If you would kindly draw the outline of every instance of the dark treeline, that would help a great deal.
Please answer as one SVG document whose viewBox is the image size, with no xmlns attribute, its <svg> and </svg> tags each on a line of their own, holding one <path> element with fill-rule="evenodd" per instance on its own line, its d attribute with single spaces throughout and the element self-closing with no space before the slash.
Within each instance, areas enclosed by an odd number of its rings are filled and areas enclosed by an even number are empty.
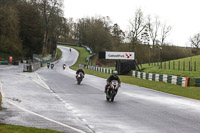
<svg viewBox="0 0 200 133">
<path fill-rule="evenodd" d="M 13 56 L 19 59 L 27 57 L 32 57 L 32 54 L 41 54 L 45 55 L 50 53 L 53 54 L 55 53 L 57 39 L 58 37 L 58 31 L 60 24 L 62 21 L 63 11 L 62 13 L 61 6 L 62 2 L 58 0 L 1 0 L 0 3 L 0 49 L 1 57 L 6 58 L 9 56 Z"/>
<path fill-rule="evenodd" d="M 130 28 L 128 32 L 123 31 L 117 23 L 113 23 L 109 17 L 93 17 L 81 18 L 75 21 L 71 18 L 67 19 L 63 17 L 62 4 L 62 0 L 0 0 L 0 57 L 7 57 L 11 55 L 22 58 L 27 57 L 32 57 L 32 54 L 40 54 L 44 55 L 49 54 L 55 54 L 56 42 L 63 42 L 77 44 L 81 44 L 89 46 L 97 55 L 93 57 L 93 61 L 98 64 L 105 64 L 109 61 L 102 60 L 98 60 L 98 51 L 131 51 L 135 52 L 137 63 L 142 63 L 155 62 L 181 58 L 190 56 L 192 52 L 189 48 L 177 47 L 166 43 L 166 39 L 172 27 L 161 23 L 157 17 L 153 18 L 149 16 L 145 18 L 141 9 L 136 10 L 134 17 L 130 21 Z M 198 54 L 197 50 L 193 50 L 193 54 Z"/>
</svg>

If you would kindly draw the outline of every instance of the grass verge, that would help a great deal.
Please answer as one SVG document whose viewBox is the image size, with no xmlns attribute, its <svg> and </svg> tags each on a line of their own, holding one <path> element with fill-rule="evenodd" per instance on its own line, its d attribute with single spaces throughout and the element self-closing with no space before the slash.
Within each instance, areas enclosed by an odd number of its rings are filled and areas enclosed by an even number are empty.
<svg viewBox="0 0 200 133">
<path fill-rule="evenodd" d="M 141 79 L 126 75 L 121 75 L 119 76 L 122 82 L 125 83 L 131 84 L 143 87 L 148 88 L 159 91 L 176 95 L 190 98 L 200 100 L 200 87 L 182 87 L 177 85 L 167 84 L 169 83 L 160 82 L 145 80 Z M 89 54 L 84 48 L 78 47 L 72 47 L 77 50 L 78 50 L 80 55 L 79 56 L 78 60 L 74 66 L 70 67 L 71 69 L 76 70 L 78 69 L 78 65 L 81 64 L 85 64 L 85 59 Z M 84 69 L 85 73 L 93 75 L 107 79 L 110 74 L 102 73 L 103 72 L 94 71 L 86 69 Z M 123 85 L 122 88 L 123 90 Z"/>
<path fill-rule="evenodd" d="M 58 47 L 57 50 L 57 55 L 55 60 L 61 59 L 59 58 L 62 56 L 62 52 Z"/>
<path fill-rule="evenodd" d="M 16 126 L 12 125 L 0 125 L 0 133 L 59 133 L 61 132 L 45 129 L 41 129 L 29 127 Z"/>
</svg>

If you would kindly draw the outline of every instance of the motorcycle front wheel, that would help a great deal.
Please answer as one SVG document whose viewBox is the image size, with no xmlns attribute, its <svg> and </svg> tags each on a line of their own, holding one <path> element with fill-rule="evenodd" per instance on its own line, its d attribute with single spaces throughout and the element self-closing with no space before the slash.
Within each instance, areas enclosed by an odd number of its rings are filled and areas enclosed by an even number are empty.
<svg viewBox="0 0 200 133">
<path fill-rule="evenodd" d="M 77 80 L 77 84 L 79 84 L 79 86 L 82 80 L 79 78 Z"/>
<path fill-rule="evenodd" d="M 114 95 L 111 99 L 111 103 L 112 102 L 114 101 L 114 97 L 115 97 Z"/>
<path fill-rule="evenodd" d="M 116 91 L 112 90 L 114 91 L 111 91 L 111 102 L 113 102 L 116 95 Z"/>
<path fill-rule="evenodd" d="M 106 95 L 106 100 L 109 101 L 110 99 L 110 97 L 109 99 Z"/>
</svg>

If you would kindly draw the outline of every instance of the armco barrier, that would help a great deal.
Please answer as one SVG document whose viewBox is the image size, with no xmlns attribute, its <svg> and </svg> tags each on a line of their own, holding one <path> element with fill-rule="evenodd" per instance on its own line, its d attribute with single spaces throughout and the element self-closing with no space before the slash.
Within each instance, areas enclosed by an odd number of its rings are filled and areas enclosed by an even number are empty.
<svg viewBox="0 0 200 133">
<path fill-rule="evenodd" d="M 90 65 L 86 66 L 87 69 L 101 72 L 106 73 L 112 74 L 114 70 L 101 67 L 95 66 L 91 66 Z"/>
<path fill-rule="evenodd" d="M 33 72 L 37 70 L 41 67 L 41 63 L 40 62 L 38 63 L 28 64 L 24 64 L 23 72 Z"/>
<path fill-rule="evenodd" d="M 8 65 L 8 61 L 0 61 L 0 65 Z"/>
<path fill-rule="evenodd" d="M 147 73 L 135 71 L 132 71 L 132 76 L 139 78 L 148 80 L 153 81 L 158 81 L 172 84 L 179 85 L 183 87 L 187 87 L 188 85 L 188 79 L 187 77 L 183 77 L 171 75 L 161 74 Z M 196 86 L 199 86 L 200 88 L 200 78 L 196 79 Z"/>
</svg>

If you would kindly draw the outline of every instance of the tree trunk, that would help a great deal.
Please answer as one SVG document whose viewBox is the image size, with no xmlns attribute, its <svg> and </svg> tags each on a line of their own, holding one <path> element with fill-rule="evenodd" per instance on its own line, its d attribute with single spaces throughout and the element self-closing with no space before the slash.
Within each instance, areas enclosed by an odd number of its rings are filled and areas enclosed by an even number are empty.
<svg viewBox="0 0 200 133">
<path fill-rule="evenodd" d="M 44 57 L 47 53 L 47 49 L 48 37 L 48 31 L 46 30 L 44 34 L 43 47 L 42 53 Z"/>
</svg>

